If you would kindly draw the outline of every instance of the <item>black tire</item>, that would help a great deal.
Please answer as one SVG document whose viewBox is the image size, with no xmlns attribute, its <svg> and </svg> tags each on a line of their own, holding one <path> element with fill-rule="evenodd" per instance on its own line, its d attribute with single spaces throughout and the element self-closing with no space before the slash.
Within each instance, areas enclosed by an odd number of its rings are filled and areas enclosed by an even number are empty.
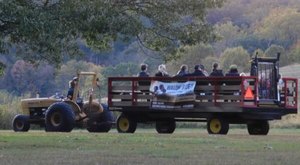
<svg viewBox="0 0 300 165">
<path fill-rule="evenodd" d="M 62 102 L 58 102 L 51 105 L 48 109 L 46 113 L 46 131 L 53 132 L 71 132 L 75 125 L 75 115 L 71 107 L 71 106 L 66 103 Z"/>
<path fill-rule="evenodd" d="M 134 133 L 137 127 L 137 122 L 132 118 L 131 118 L 128 116 L 122 113 L 118 118 L 117 121 L 117 129 L 119 133 Z"/>
<path fill-rule="evenodd" d="M 247 126 L 248 131 L 249 135 L 267 135 L 269 131 L 269 125 L 268 121 L 256 121 L 254 122 L 248 123 Z"/>
<path fill-rule="evenodd" d="M 212 117 L 208 119 L 207 124 L 207 130 L 209 134 L 221 134 L 226 135 L 228 133 L 229 129 L 229 123 L 227 121 L 220 117 Z"/>
<path fill-rule="evenodd" d="M 23 115 L 19 115 L 21 114 L 17 115 L 14 117 L 12 125 L 13 125 L 13 130 L 16 132 L 26 132 L 30 129 L 29 116 Z"/>
<path fill-rule="evenodd" d="M 167 121 L 157 121 L 156 124 L 156 130 L 159 134 L 160 133 L 170 134 L 174 132 L 176 127 L 176 123 L 175 120 L 169 120 Z"/>
<path fill-rule="evenodd" d="M 96 116 L 92 118 L 88 119 L 87 124 L 87 130 L 90 132 L 109 132 L 112 127 L 114 121 L 114 117 L 112 112 L 110 111 L 108 106 L 104 104 L 101 104 L 103 108 L 103 112 L 98 116 Z"/>
</svg>

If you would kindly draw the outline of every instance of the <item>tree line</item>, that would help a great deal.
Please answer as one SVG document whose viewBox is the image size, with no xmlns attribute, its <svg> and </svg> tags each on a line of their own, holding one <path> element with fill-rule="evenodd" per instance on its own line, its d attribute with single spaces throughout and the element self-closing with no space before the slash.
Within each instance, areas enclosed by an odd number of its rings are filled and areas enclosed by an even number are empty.
<svg viewBox="0 0 300 165">
<path fill-rule="evenodd" d="M 165 63 L 170 74 L 175 74 L 181 64 L 186 64 L 191 68 L 197 64 L 203 64 L 209 72 L 213 62 L 218 62 L 225 72 L 231 64 L 237 64 L 240 72 L 249 72 L 250 58 L 257 53 L 261 56 L 275 56 L 279 51 L 281 55 L 280 65 L 284 66 L 300 62 L 300 45 L 298 41 L 299 36 L 300 16 L 299 10 L 300 4 L 297 0 L 276 0 L 271 2 L 266 0 L 194 1 L 149 1 L 119 0 L 105 1 L 49 0 L 41 2 L 32 0 L 28 1 L 9 0 L 0 2 L 1 6 L 0 27 L 0 42 L 2 54 L 0 58 L 2 71 L 0 81 L 0 88 L 16 96 L 23 96 L 29 94 L 33 97 L 36 92 L 40 92 L 41 96 L 48 96 L 58 92 L 63 93 L 68 87 L 68 81 L 80 70 L 96 71 L 103 81 L 103 87 L 105 88 L 105 78 L 109 76 L 135 76 L 139 70 L 139 64 L 148 63 L 150 74 L 154 74 L 159 64 Z"/>
</svg>

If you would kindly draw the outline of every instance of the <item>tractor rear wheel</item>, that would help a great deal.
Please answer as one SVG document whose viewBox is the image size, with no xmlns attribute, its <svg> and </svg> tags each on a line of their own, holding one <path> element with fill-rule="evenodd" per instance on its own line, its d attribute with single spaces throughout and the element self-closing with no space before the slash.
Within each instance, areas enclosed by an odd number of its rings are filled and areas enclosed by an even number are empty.
<svg viewBox="0 0 300 165">
<path fill-rule="evenodd" d="M 229 127 L 229 123 L 227 121 L 220 117 L 212 117 L 208 119 L 207 124 L 207 130 L 209 134 L 221 134 L 226 135 L 228 133 Z"/>
<path fill-rule="evenodd" d="M 267 135 L 269 131 L 269 125 L 268 121 L 254 121 L 256 122 L 248 123 L 247 125 L 248 133 L 251 135 Z"/>
<path fill-rule="evenodd" d="M 159 133 L 164 133 L 169 134 L 173 133 L 176 127 L 176 123 L 175 120 L 169 120 L 167 121 L 157 121 L 156 124 L 156 131 Z"/>
<path fill-rule="evenodd" d="M 98 116 L 98 115 L 94 117 L 88 119 L 87 124 L 87 130 L 90 132 L 109 132 L 111 128 L 114 121 L 114 117 L 112 112 L 110 111 L 108 106 L 104 104 L 101 104 L 103 108 L 103 112 Z"/>
<path fill-rule="evenodd" d="M 16 132 L 27 132 L 30 128 L 30 124 L 28 120 L 29 120 L 29 116 L 23 115 L 19 115 L 21 114 L 17 115 L 16 115 L 13 120 L 13 130 Z"/>
<path fill-rule="evenodd" d="M 75 115 L 70 105 L 66 103 L 62 102 L 58 102 L 51 105 L 48 109 L 46 113 L 46 131 L 53 132 L 71 132 L 75 125 Z"/>
<path fill-rule="evenodd" d="M 126 115 L 122 113 L 118 118 L 117 121 L 117 129 L 119 133 L 134 133 L 136 129 L 137 125 L 136 121 L 128 116 L 129 115 Z"/>
</svg>

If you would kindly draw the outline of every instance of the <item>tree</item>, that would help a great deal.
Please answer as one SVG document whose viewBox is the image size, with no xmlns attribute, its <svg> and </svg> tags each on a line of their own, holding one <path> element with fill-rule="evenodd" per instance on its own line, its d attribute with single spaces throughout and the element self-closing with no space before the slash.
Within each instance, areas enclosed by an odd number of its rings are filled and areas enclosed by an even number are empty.
<svg viewBox="0 0 300 165">
<path fill-rule="evenodd" d="M 252 54 L 251 58 L 252 57 L 256 57 L 254 56 L 260 57 L 264 57 L 265 56 L 264 51 L 260 49 L 256 49 Z"/>
<path fill-rule="evenodd" d="M 0 76 L 3 76 L 5 72 L 6 65 L 0 61 Z"/>
<path fill-rule="evenodd" d="M 118 39 L 128 41 L 134 38 L 139 41 L 142 45 L 152 50 L 166 54 L 176 51 L 180 45 L 188 45 L 197 43 L 210 41 L 214 39 L 211 26 L 204 19 L 208 8 L 220 7 L 224 0 L 204 0 L 200 1 L 190 0 L 183 1 L 179 0 L 143 0 L 139 1 L 133 0 L 113 0 L 109 1 L 103 0 L 90 0 L 86 1 L 78 0 L 47 0 L 43 1 L 29 0 L 9 0 L 5 1 L 0 1 L 0 40 L 1 50 L 6 50 L 12 47 L 16 47 L 19 51 L 22 58 L 31 62 L 46 61 L 50 63 L 59 65 L 66 56 L 79 56 L 78 43 L 87 45 L 95 50 L 105 50 L 110 49 L 112 43 Z"/>
<path fill-rule="evenodd" d="M 128 63 L 121 63 L 117 65 L 114 67 L 106 67 L 104 71 L 102 72 L 105 77 L 112 76 L 126 77 L 131 76 L 136 76 L 139 71 L 139 64 L 130 63 L 130 62 Z"/>
<path fill-rule="evenodd" d="M 59 70 L 56 72 L 55 81 L 54 81 L 56 85 L 55 87 L 55 91 L 53 92 L 57 92 L 65 96 L 66 96 L 67 90 L 69 87 L 68 85 L 69 81 L 73 79 L 73 77 L 77 76 L 77 73 L 82 71 L 86 71 L 93 72 L 97 73 L 97 77 L 101 79 L 103 78 L 101 74 L 102 70 L 102 67 L 89 62 L 79 61 L 73 60 L 71 60 L 61 66 Z M 91 79 L 81 79 L 80 81 L 84 83 L 81 85 L 88 85 L 86 86 L 82 86 L 80 90 L 82 91 L 80 92 L 86 92 L 90 86 L 91 84 Z"/>
<path fill-rule="evenodd" d="M 268 57 L 277 57 L 277 54 L 280 53 L 280 66 L 284 66 L 289 64 L 290 62 L 290 57 L 289 59 L 288 55 L 285 50 L 284 47 L 277 45 L 271 45 L 265 52 L 265 56 Z"/>
<path fill-rule="evenodd" d="M 204 60 L 205 58 L 210 56 L 212 57 L 214 56 L 214 52 L 212 46 L 210 45 L 205 44 L 201 43 L 193 46 L 186 46 L 182 51 L 177 54 L 178 58 L 178 59 L 170 61 L 168 64 L 168 70 L 171 74 L 175 74 L 179 69 L 182 64 L 185 64 L 189 66 L 189 70 L 190 72 L 193 71 L 194 66 L 198 64 L 205 64 Z"/>
<path fill-rule="evenodd" d="M 206 57 L 203 61 L 202 59 L 202 63 L 209 74 L 210 72 L 211 74 L 213 67 L 213 63 L 220 63 L 219 59 L 213 56 L 210 56 Z M 218 68 L 221 69 L 223 68 Z"/>
<path fill-rule="evenodd" d="M 38 65 L 40 66 L 35 66 L 22 60 L 19 60 L 15 62 L 10 71 L 11 80 L 8 85 L 7 83 L 6 89 L 10 89 L 12 92 L 16 92 L 19 95 L 23 95 L 27 93 L 28 93 L 32 96 L 36 96 L 36 93 L 40 93 L 43 96 L 48 96 L 55 93 L 51 90 L 54 88 L 54 69 L 52 66 L 44 64 Z"/>
<path fill-rule="evenodd" d="M 245 36 L 236 40 L 236 44 L 233 45 L 237 46 L 238 45 L 243 47 L 245 49 L 250 53 L 254 53 L 255 55 L 257 49 L 266 50 L 269 46 L 269 42 L 265 39 L 261 39 L 258 37 L 252 34 Z"/>
<path fill-rule="evenodd" d="M 277 45 L 271 45 L 265 52 L 265 56 L 268 57 L 277 57 L 277 54 L 280 53 L 281 53 L 281 55 L 285 53 L 285 49 L 281 46 Z"/>
<path fill-rule="evenodd" d="M 255 34 L 261 38 L 264 38 L 269 40 L 269 45 L 270 45 L 277 41 L 283 41 L 281 45 L 285 47 L 287 47 L 291 45 L 296 42 L 299 39 L 300 35 L 300 14 L 297 9 L 289 8 L 276 8 L 271 11 L 268 16 L 263 19 L 259 27 L 256 29 Z"/>
<path fill-rule="evenodd" d="M 223 53 L 221 57 L 221 65 L 223 68 L 223 70 L 228 70 L 230 66 L 230 65 L 235 64 L 239 67 L 238 68 L 239 72 L 249 72 L 250 70 L 250 56 L 246 50 L 241 47 L 236 47 L 234 48 L 227 48 Z"/>
<path fill-rule="evenodd" d="M 298 42 L 293 48 L 289 54 L 288 56 L 290 57 L 291 64 L 292 63 L 300 63 L 300 42 Z"/>
<path fill-rule="evenodd" d="M 233 25 L 233 23 L 229 21 L 228 22 L 221 24 L 217 24 L 215 27 L 215 31 L 217 35 L 221 38 L 220 40 L 214 43 L 214 47 L 217 52 L 220 53 L 224 51 L 227 47 L 232 47 L 236 45 L 234 45 L 239 39 L 247 37 L 246 36 L 246 32 L 241 29 L 240 27 Z"/>
<path fill-rule="evenodd" d="M 233 22 L 234 25 L 236 25 L 240 26 L 244 24 L 248 24 L 248 20 L 245 17 L 246 13 L 245 11 L 249 8 L 248 5 L 241 3 L 241 0 L 229 0 L 231 1 L 226 1 L 226 2 L 222 8 L 214 9 L 209 12 L 207 17 L 208 21 L 212 23 L 212 24 L 223 23 L 228 21 Z"/>
</svg>

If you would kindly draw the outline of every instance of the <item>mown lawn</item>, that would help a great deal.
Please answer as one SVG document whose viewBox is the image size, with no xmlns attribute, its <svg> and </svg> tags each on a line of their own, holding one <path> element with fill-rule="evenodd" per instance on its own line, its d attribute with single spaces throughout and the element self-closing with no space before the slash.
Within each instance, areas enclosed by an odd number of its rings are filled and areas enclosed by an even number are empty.
<svg viewBox="0 0 300 165">
<path fill-rule="evenodd" d="M 174 134 L 169 135 L 157 134 L 153 129 L 138 129 L 135 134 L 118 134 L 114 129 L 109 133 L 89 133 L 84 130 L 76 130 L 70 133 L 46 133 L 43 131 L 31 131 L 27 133 L 15 133 L 11 131 L 0 131 L 0 164 L 28 164 L 32 165 L 37 164 L 96 164 L 102 164 L 106 165 L 115 164 L 121 165 L 128 164 L 147 164 L 151 165 L 166 164 L 184 165 L 193 164 L 269 164 L 299 164 L 300 156 L 300 130 L 294 129 L 271 129 L 269 136 L 249 136 L 245 130 L 237 129 L 231 129 L 228 135 L 222 136 L 208 135 L 205 130 L 193 129 L 177 129 Z"/>
</svg>

